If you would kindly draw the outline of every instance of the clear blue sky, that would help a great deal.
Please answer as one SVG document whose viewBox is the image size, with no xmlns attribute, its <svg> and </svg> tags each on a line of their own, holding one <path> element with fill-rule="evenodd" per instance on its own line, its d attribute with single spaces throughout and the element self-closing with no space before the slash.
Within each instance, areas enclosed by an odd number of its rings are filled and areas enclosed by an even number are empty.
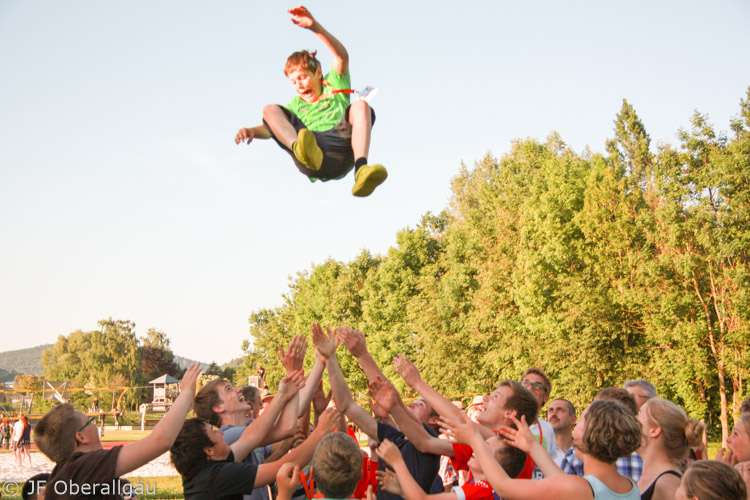
<svg viewBox="0 0 750 500">
<path fill-rule="evenodd" d="M 624 97 L 634 105 L 655 143 L 675 143 L 678 127 L 687 127 L 694 108 L 708 114 L 718 129 L 727 131 L 750 82 L 750 1 L 447 1 L 310 2 L 307 8 L 349 49 L 354 88 L 373 85 L 381 89 L 373 104 L 377 113 L 370 158 L 387 166 L 391 177 L 367 200 L 350 196 L 353 179 L 312 185 L 271 141 L 235 146 L 232 139 L 239 127 L 258 124 L 264 103 L 286 103 L 293 92 L 281 69 L 288 54 L 302 48 L 317 49 L 326 68 L 332 61 L 314 35 L 291 24 L 282 2 L 228 1 L 0 1 L 0 351 L 54 342 L 59 334 L 95 329 L 97 320 L 110 317 L 135 321 L 139 336 L 152 326 L 167 333 L 177 354 L 220 363 L 241 355 L 241 341 L 248 337 L 248 315 L 255 310 L 279 305 L 292 275 L 326 259 L 349 260 L 365 248 L 381 254 L 394 244 L 398 230 L 417 224 L 422 214 L 446 208 L 451 182 L 462 162 L 471 165 L 488 151 L 501 157 L 515 138 L 544 138 L 554 130 L 576 151 L 602 151 Z"/>
</svg>

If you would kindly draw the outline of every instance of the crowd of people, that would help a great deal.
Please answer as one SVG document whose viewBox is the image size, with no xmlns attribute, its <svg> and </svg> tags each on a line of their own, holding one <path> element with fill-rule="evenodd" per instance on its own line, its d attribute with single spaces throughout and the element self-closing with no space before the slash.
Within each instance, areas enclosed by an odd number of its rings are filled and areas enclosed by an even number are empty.
<svg viewBox="0 0 750 500">
<path fill-rule="evenodd" d="M 35 443 L 56 464 L 43 488 L 44 498 L 124 498 L 119 477 L 169 451 L 172 463 L 181 476 L 185 499 L 244 498 L 255 500 L 301 500 L 313 498 L 383 500 L 475 500 L 514 499 L 745 500 L 750 479 L 750 401 L 741 408 L 747 414 L 738 420 L 727 445 L 714 460 L 707 460 L 703 425 L 671 401 L 658 397 L 655 388 L 645 380 L 627 381 L 622 388 L 606 388 L 580 413 L 566 398 L 554 397 L 551 382 L 542 368 L 530 367 L 519 380 L 502 380 L 490 395 L 474 399 L 466 411 L 425 382 L 415 364 L 402 354 L 393 359 L 393 370 L 420 396 L 407 404 L 371 356 L 362 333 L 349 327 L 325 328 L 316 323 L 311 327 L 316 362 L 306 375 L 302 369 L 308 342 L 304 335 L 295 336 L 280 354 L 285 373 L 275 394 L 253 386 L 235 387 L 228 381 L 218 378 L 197 389 L 199 365 L 190 366 L 183 377 L 181 392 L 171 409 L 147 437 L 127 445 L 103 449 L 93 418 L 69 404 L 60 404 L 48 412 L 34 428 Z M 357 361 L 369 381 L 371 399 L 369 409 L 357 403 L 338 363 L 337 352 L 341 343 Z M 369 452 L 361 449 L 349 422 L 369 437 Z M 326 395 L 322 387 L 325 372 L 331 389 Z M 547 419 L 540 418 L 545 405 Z"/>
<path fill-rule="evenodd" d="M 0 427 L 0 449 L 4 444 L 6 449 L 12 449 L 14 453 L 15 466 L 22 467 L 25 463 L 29 468 L 31 465 L 31 457 L 29 452 L 31 443 L 31 426 L 27 417 L 21 411 L 13 424 L 11 418 L 3 418 Z"/>
</svg>

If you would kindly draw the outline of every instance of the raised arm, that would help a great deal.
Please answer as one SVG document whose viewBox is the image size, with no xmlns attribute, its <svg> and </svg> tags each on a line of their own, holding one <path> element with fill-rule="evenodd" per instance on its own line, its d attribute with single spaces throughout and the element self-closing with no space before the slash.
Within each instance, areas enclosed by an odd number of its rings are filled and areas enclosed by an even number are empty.
<svg viewBox="0 0 750 500">
<path fill-rule="evenodd" d="M 258 126 L 246 128 L 241 128 L 236 135 L 235 140 L 235 144 L 240 144 L 241 142 L 245 142 L 249 145 L 254 139 L 267 139 L 271 138 L 271 133 L 265 125 L 258 125 Z"/>
<path fill-rule="evenodd" d="M 546 449 L 541 443 L 533 434 L 525 420 L 525 416 L 522 414 L 520 422 L 515 416 L 510 416 L 518 430 L 505 426 L 501 427 L 500 433 L 506 443 L 519 449 L 530 455 L 545 477 L 549 477 L 565 474 L 549 455 Z"/>
<path fill-rule="evenodd" d="M 323 436 L 331 432 L 335 428 L 340 412 L 335 408 L 328 408 L 320 418 L 319 425 L 301 445 L 294 449 L 279 460 L 275 462 L 262 464 L 258 466 L 256 477 L 255 485 L 258 486 L 269 484 L 273 482 L 280 467 L 285 463 L 293 463 L 302 468 L 310 461 L 317 446 Z"/>
<path fill-rule="evenodd" d="M 238 439 L 230 447 L 232 450 L 236 461 L 241 462 L 252 450 L 260 445 L 263 435 L 262 431 L 273 425 L 277 415 L 290 404 L 288 402 L 293 399 L 304 384 L 304 377 L 302 371 L 299 370 L 287 376 L 281 380 L 277 394 L 266 411 L 255 421 L 251 425 L 247 426 Z M 255 426 L 256 421 L 261 424 L 260 428 Z M 269 412 L 272 412 L 268 419 L 264 419 Z"/>
<path fill-rule="evenodd" d="M 370 385 L 370 393 L 378 405 L 391 414 L 396 424 L 414 446 L 421 452 L 454 457 L 453 445 L 450 441 L 431 436 L 424 428 L 403 405 L 399 404 L 400 398 L 395 389 L 391 384 L 378 377 Z"/>
<path fill-rule="evenodd" d="M 334 56 L 333 67 L 336 72 L 340 75 L 347 74 L 349 67 L 349 58 L 348 53 L 343 44 L 324 28 L 303 5 L 287 10 L 292 16 L 291 21 L 297 26 L 308 29 L 314 33 Z"/>
<path fill-rule="evenodd" d="M 300 391 L 294 393 L 293 397 L 287 401 L 277 422 L 263 440 L 262 444 L 274 443 L 293 436 L 297 428 L 297 422 L 300 405 Z M 293 337 L 286 352 L 280 345 L 279 350 L 280 360 L 285 369 L 287 376 L 302 370 L 305 355 L 307 348 L 307 343 L 304 335 L 298 335 Z"/>
<path fill-rule="evenodd" d="M 474 423 L 465 415 L 461 415 L 460 419 L 441 418 L 441 424 L 445 431 L 459 442 L 464 443 L 472 447 L 475 456 L 479 462 L 483 473 L 497 495 L 503 498 L 512 498 L 520 500 L 536 500 L 540 498 L 554 498 L 562 500 L 588 499 L 593 497 L 591 488 L 586 480 L 578 476 L 565 474 L 534 481 L 510 478 L 503 468 L 495 459 Z"/>
<path fill-rule="evenodd" d="M 201 372 L 200 363 L 194 363 L 187 370 L 182 380 L 180 393 L 171 408 L 148 436 L 136 442 L 123 446 L 118 456 L 115 472 L 117 477 L 140 467 L 168 451 L 176 439 L 191 408 L 196 391 L 197 379 Z"/>
<path fill-rule="evenodd" d="M 319 353 L 326 359 L 326 365 L 334 401 L 338 410 L 345 414 L 363 431 L 372 438 L 378 440 L 378 431 L 377 421 L 366 411 L 357 405 L 353 398 L 351 391 L 340 369 L 335 352 L 337 344 L 335 336 L 328 327 L 325 334 L 319 324 L 314 324 L 313 329 L 313 340 Z"/>
</svg>

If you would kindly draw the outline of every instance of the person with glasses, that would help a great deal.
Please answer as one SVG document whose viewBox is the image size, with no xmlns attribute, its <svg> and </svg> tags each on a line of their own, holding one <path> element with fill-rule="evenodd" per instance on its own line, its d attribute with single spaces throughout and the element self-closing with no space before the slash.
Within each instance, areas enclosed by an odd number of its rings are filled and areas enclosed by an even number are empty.
<svg viewBox="0 0 750 500">
<path fill-rule="evenodd" d="M 535 397 L 538 403 L 538 408 L 540 412 L 549 399 L 551 391 L 551 382 L 545 372 L 541 368 L 533 367 L 526 370 L 521 378 L 520 382 L 522 386 L 530 391 Z M 531 431 L 540 441 L 547 451 L 550 457 L 556 458 L 560 453 L 557 447 L 554 429 L 551 424 L 542 418 L 538 418 L 534 424 L 529 426 Z M 544 476 L 539 468 L 535 467 L 532 479 L 542 479 Z"/>
<path fill-rule="evenodd" d="M 199 362 L 188 368 L 182 380 L 181 392 L 170 410 L 148 436 L 138 441 L 104 450 L 95 421 L 98 416 L 89 417 L 69 403 L 57 405 L 44 416 L 34 428 L 35 443 L 48 458 L 56 463 L 45 491 L 45 499 L 64 498 L 112 497 L 118 493 L 119 477 L 146 464 L 168 451 L 178 435 L 192 403 L 198 377 L 201 371 Z"/>
<path fill-rule="evenodd" d="M 639 380 L 627 380 L 623 387 L 626 390 L 634 397 L 639 409 L 645 403 L 650 399 L 657 397 L 657 391 L 653 384 L 652 384 L 646 380 L 641 379 Z"/>
</svg>

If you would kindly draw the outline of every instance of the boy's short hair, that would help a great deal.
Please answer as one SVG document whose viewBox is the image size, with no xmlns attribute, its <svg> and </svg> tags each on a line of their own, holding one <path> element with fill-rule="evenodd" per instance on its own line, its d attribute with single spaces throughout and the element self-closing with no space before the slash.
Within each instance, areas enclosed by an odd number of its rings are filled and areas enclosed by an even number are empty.
<svg viewBox="0 0 750 500">
<path fill-rule="evenodd" d="M 193 410 L 196 416 L 215 426 L 220 427 L 221 423 L 220 415 L 214 412 L 214 407 L 222 403 L 217 391 L 217 387 L 222 386 L 228 383 L 225 379 L 218 378 L 212 381 L 201 388 L 196 395 L 193 402 Z"/>
<path fill-rule="evenodd" d="M 526 370 L 521 378 L 525 377 L 529 374 L 535 374 L 542 378 L 544 382 L 547 395 L 551 394 L 552 385 L 550 380 L 544 370 L 538 367 L 531 367 Z"/>
<path fill-rule="evenodd" d="M 526 463 L 527 455 L 525 452 L 511 445 L 504 445 L 506 446 L 496 448 L 493 454 L 493 456 L 499 465 L 503 468 L 510 478 L 517 478 L 524 468 Z"/>
<path fill-rule="evenodd" d="M 363 461 L 362 452 L 355 440 L 346 433 L 335 432 L 324 436 L 317 446 L 312 459 L 312 467 L 315 484 L 319 490 L 326 498 L 339 499 L 346 499 L 354 492 L 362 474 Z"/>
<path fill-rule="evenodd" d="M 634 415 L 638 416 L 638 405 L 633 395 L 623 388 L 609 387 L 601 390 L 595 397 L 596 400 L 612 400 L 619 401 L 632 411 Z"/>
<path fill-rule="evenodd" d="M 585 425 L 581 441 L 578 446 L 581 451 L 607 464 L 612 464 L 619 458 L 628 456 L 641 445 L 642 436 L 641 425 L 631 410 L 619 401 L 611 400 L 595 400 L 587 409 L 585 417 Z"/>
<path fill-rule="evenodd" d="M 77 443 L 75 436 L 80 424 L 75 417 L 75 410 L 72 404 L 65 403 L 52 408 L 37 424 L 33 429 L 34 441 L 40 450 L 53 462 L 57 463 L 71 455 L 74 451 Z"/>
<path fill-rule="evenodd" d="M 214 445 L 207 433 L 206 428 L 210 424 L 205 420 L 201 418 L 192 418 L 185 421 L 174 443 L 170 449 L 170 459 L 175 468 L 185 480 L 190 480 L 196 475 L 206 466 L 208 459 L 204 450 Z"/>
<path fill-rule="evenodd" d="M 513 410 L 517 412 L 516 418 L 520 420 L 522 416 L 525 416 L 525 420 L 528 425 L 532 425 L 537 421 L 539 410 L 539 405 L 535 395 L 529 390 L 524 387 L 520 382 L 513 380 L 504 380 L 498 384 L 498 389 L 505 386 L 509 387 L 513 394 L 508 398 L 505 404 L 506 409 Z"/>
<path fill-rule="evenodd" d="M 306 69 L 314 73 L 321 68 L 320 62 L 316 57 L 317 51 L 310 52 L 305 50 L 295 52 L 289 56 L 285 65 L 284 70 L 285 76 L 288 76 L 290 72 L 296 69 Z"/>
</svg>

